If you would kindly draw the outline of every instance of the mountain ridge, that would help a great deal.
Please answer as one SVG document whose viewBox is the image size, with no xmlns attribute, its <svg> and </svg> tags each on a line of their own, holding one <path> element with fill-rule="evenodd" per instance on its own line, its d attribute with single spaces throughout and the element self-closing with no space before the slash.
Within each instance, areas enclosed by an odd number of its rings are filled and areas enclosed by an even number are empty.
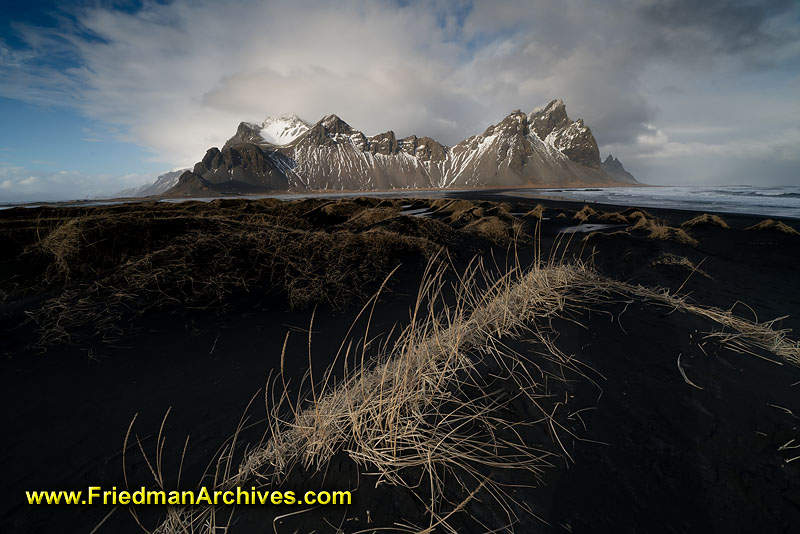
<svg viewBox="0 0 800 534">
<path fill-rule="evenodd" d="M 574 121 L 569 118 L 563 100 L 557 99 L 528 113 L 516 109 L 496 124 L 449 147 L 429 137 L 412 135 L 399 139 L 392 129 L 369 137 L 334 114 L 328 115 L 311 125 L 295 115 L 284 115 L 275 119 L 268 117 L 263 123 L 242 122 L 223 148 L 212 147 L 190 172 L 183 173 L 179 184 L 168 191 L 168 195 L 188 195 L 199 189 L 226 193 L 286 190 L 357 190 L 510 186 L 541 186 L 632 185 L 638 183 L 616 159 L 601 161 L 598 146 L 590 128 L 580 119 Z"/>
</svg>

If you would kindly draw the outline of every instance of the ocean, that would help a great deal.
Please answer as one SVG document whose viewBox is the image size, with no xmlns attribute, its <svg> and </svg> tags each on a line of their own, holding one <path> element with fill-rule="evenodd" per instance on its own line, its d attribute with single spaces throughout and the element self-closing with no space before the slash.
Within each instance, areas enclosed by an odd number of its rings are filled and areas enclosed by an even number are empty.
<svg viewBox="0 0 800 534">
<path fill-rule="evenodd" d="M 560 188 L 491 190 L 490 194 L 498 197 L 509 196 L 532 198 L 544 197 L 590 203 L 594 202 L 626 206 L 677 209 L 706 212 L 749 214 L 770 217 L 782 217 L 800 219 L 800 186 L 761 187 L 737 185 L 733 186 L 671 186 L 584 188 L 564 189 Z M 244 195 L 236 198 L 258 198 L 271 197 L 289 200 L 312 197 L 342 198 L 358 196 L 437 198 L 460 192 L 468 193 L 475 190 L 391 190 L 393 191 L 304 193 Z M 65 206 L 111 205 L 130 201 L 95 200 L 59 203 Z M 213 198 L 194 198 L 162 199 L 166 202 L 181 202 L 189 200 L 209 201 Z M 15 204 L 0 205 L 0 209 L 14 208 Z M 25 207 L 36 207 L 47 203 L 32 203 Z"/>
<path fill-rule="evenodd" d="M 510 195 L 537 197 L 545 196 L 558 199 L 603 203 L 627 206 L 646 207 L 729 213 L 761 215 L 771 217 L 783 217 L 800 219 L 800 186 L 761 187 L 755 186 L 735 185 L 737 186 L 677 186 L 558 189 L 515 190 L 506 192 Z"/>
</svg>

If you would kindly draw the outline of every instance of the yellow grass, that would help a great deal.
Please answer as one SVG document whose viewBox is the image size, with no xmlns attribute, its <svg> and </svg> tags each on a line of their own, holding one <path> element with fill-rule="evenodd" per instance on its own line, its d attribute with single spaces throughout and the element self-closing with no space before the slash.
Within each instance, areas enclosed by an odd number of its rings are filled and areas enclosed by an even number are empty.
<svg viewBox="0 0 800 534">
<path fill-rule="evenodd" d="M 433 269 L 422 286 L 410 323 L 395 344 L 370 361 L 349 346 L 339 352 L 349 371 L 339 384 L 328 383 L 329 373 L 308 398 L 290 404 L 290 417 L 285 416 L 288 401 L 284 380 L 274 381 L 269 423 L 271 439 L 250 451 L 240 465 L 219 467 L 218 487 L 224 490 L 258 479 L 278 483 L 294 469 L 322 470 L 335 455 L 342 453 L 383 482 L 400 486 L 416 495 L 420 486 L 430 489 L 429 521 L 446 531 L 452 514 L 464 511 L 463 503 L 451 510 L 443 498 L 443 483 L 460 484 L 471 491 L 467 501 L 480 492 L 483 506 L 507 507 L 508 489 L 485 475 L 486 470 L 526 470 L 528 480 L 539 480 L 555 459 L 546 444 L 511 440 L 498 441 L 496 435 L 483 429 L 532 423 L 546 425 L 562 457 L 570 459 L 562 439 L 579 439 L 560 426 L 557 419 L 539 406 L 540 396 L 549 393 L 541 380 L 544 361 L 553 362 L 566 372 L 591 380 L 584 365 L 558 348 L 547 325 L 556 317 L 571 317 L 578 311 L 605 303 L 639 301 L 706 318 L 719 327 L 705 337 L 739 351 L 760 355 L 762 350 L 777 356 L 777 361 L 800 365 L 800 344 L 788 338 L 787 331 L 774 328 L 775 321 L 760 323 L 736 315 L 733 311 L 704 307 L 680 295 L 605 278 L 583 262 L 538 262 L 525 271 L 519 267 L 492 279 L 477 262 L 461 277 L 456 302 L 444 306 L 442 270 Z M 515 385 L 514 394 L 541 410 L 541 418 L 533 423 L 516 420 L 479 368 L 487 360 L 493 362 L 503 379 Z M 214 507 L 174 509 L 156 532 L 168 534 L 183 532 L 214 532 Z M 540 350 L 532 354 L 519 354 L 507 348 L 506 340 L 524 335 L 535 340 Z M 421 470 L 425 477 L 407 478 Z M 483 276 L 489 284 L 476 282 Z M 391 528 L 406 533 L 412 529 Z"/>
<path fill-rule="evenodd" d="M 730 226 L 719 216 L 715 214 L 702 214 L 686 221 L 681 224 L 681 228 L 687 229 L 702 226 L 715 226 L 726 229 L 730 229 Z"/>
<path fill-rule="evenodd" d="M 767 219 L 757 224 L 746 228 L 746 230 L 759 231 L 777 231 L 788 235 L 792 235 L 796 236 L 800 235 L 800 232 L 788 225 L 780 221 L 776 221 L 771 219 Z"/>
</svg>

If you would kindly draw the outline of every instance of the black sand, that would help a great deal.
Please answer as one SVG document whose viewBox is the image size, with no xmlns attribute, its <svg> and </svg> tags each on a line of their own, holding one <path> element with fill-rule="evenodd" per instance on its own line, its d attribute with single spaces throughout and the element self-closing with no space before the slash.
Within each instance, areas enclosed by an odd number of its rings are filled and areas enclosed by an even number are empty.
<svg viewBox="0 0 800 534">
<path fill-rule="evenodd" d="M 504 198 L 506 209 L 480 203 L 498 197 L 482 192 L 457 196 L 480 205 L 481 214 L 439 212 L 426 219 L 398 214 L 403 204 L 422 209 L 433 201 L 364 201 L 356 208 L 324 208 L 326 201 L 293 202 L 292 227 L 306 232 L 321 231 L 335 239 L 382 230 L 380 244 L 355 240 L 360 252 L 342 263 L 331 280 L 333 258 L 317 251 L 324 265 L 314 265 L 301 276 L 321 277 L 327 290 L 292 294 L 293 263 L 248 278 L 255 240 L 226 248 L 234 259 L 224 267 L 248 283 L 222 279 L 222 291 L 166 273 L 160 296 L 149 289 L 116 306 L 113 282 L 126 264 L 193 231 L 224 237 L 224 245 L 210 244 L 179 257 L 208 280 L 220 274 L 207 265 L 236 233 L 225 224 L 290 209 L 274 202 L 218 201 L 209 205 L 127 205 L 110 207 L 13 209 L 0 212 L 0 234 L 8 254 L 0 266 L 3 281 L 2 326 L 2 451 L 4 462 L 0 522 L 6 532 L 90 532 L 108 516 L 97 532 L 135 532 L 141 530 L 126 509 L 97 506 L 28 506 L 25 489 L 84 489 L 90 485 L 124 487 L 121 449 L 131 418 L 138 413 L 133 430 L 150 454 L 166 411 L 165 473 L 174 482 L 186 435 L 190 436 L 180 485 L 192 488 L 219 447 L 233 434 L 251 398 L 255 396 L 242 442 L 258 440 L 265 431 L 263 393 L 268 375 L 276 372 L 286 332 L 291 330 L 285 371 L 297 383 L 308 368 L 307 331 L 313 309 L 313 360 L 317 377 L 330 362 L 360 307 L 396 265 L 402 264 L 378 303 L 370 331 L 375 336 L 407 321 L 431 246 L 447 248 L 458 271 L 476 254 L 494 255 L 502 271 L 515 221 L 532 235 L 537 217 L 522 215 L 538 204 L 545 206 L 541 247 L 548 252 L 562 229 L 579 223 L 574 217 L 584 204 Z M 773 356 L 772 361 L 703 342 L 702 334 L 715 328 L 708 321 L 638 301 L 627 307 L 616 302 L 570 321 L 557 321 L 559 347 L 594 368 L 599 388 L 584 381 L 570 382 L 563 392 L 583 416 L 563 421 L 583 439 L 564 444 L 572 457 L 545 472 L 542 487 L 526 488 L 530 480 L 516 480 L 518 495 L 537 515 L 520 512 L 516 532 L 793 532 L 800 526 L 800 462 L 798 449 L 780 447 L 800 440 L 800 369 Z M 629 209 L 591 204 L 595 212 L 584 223 L 617 225 L 583 240 L 589 234 L 575 233 L 564 258 L 591 257 L 598 271 L 611 278 L 687 292 L 694 301 L 765 321 L 784 316 L 778 327 L 800 331 L 800 284 L 797 277 L 800 237 L 775 230 L 746 230 L 764 218 L 723 214 L 729 229 L 707 224 L 687 229 L 691 243 L 676 233 L 663 240 L 604 215 Z M 428 526 L 423 508 L 406 491 L 378 487 L 363 475 L 351 509 L 325 509 L 329 521 L 349 532 L 401 521 Z M 100 214 L 108 217 L 90 242 L 79 245 L 78 262 L 68 277 L 57 271 L 53 257 L 38 245 L 59 223 Z M 65 303 L 90 313 L 102 302 L 115 313 L 72 322 L 67 335 L 43 336 L 53 315 L 36 315 L 49 301 L 72 287 L 84 292 Z M 472 503 L 467 511 L 474 517 L 456 522 L 459 532 L 484 532 L 478 521 L 495 528 L 508 518 L 488 504 Z M 238 510 L 232 532 L 272 532 L 275 509 Z M 325 488 L 354 487 L 356 475 L 347 459 L 337 459 L 324 478 Z M 289 520 L 277 532 L 335 532 L 314 513 Z M 154 482 L 135 448 L 127 457 L 131 487 Z M 649 209 L 662 226 L 677 228 L 697 213 Z M 147 526 L 154 527 L 163 511 L 155 507 L 140 511 Z M 324 483 L 299 473 L 289 482 L 310 487 Z M 532 246 L 519 245 L 522 263 L 533 261 Z M 702 390 L 685 382 L 676 363 L 679 354 L 687 377 Z M 224 222 L 214 219 L 219 210 L 229 210 Z M 87 289 L 100 279 L 109 287 Z M 363 335 L 363 320 L 352 337 Z"/>
</svg>

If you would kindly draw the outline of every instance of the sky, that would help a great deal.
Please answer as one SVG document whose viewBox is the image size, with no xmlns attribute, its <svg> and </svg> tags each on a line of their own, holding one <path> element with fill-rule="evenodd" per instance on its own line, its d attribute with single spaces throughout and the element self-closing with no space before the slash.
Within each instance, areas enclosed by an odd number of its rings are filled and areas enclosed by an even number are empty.
<svg viewBox="0 0 800 534">
<path fill-rule="evenodd" d="M 700 185 L 735 184 L 800 186 L 800 1 L 591 0 L 530 1 L 404 0 L 278 1 L 238 0 L 114 1 L 86 0 L 33 2 L 5 0 L 0 29 L 0 201 L 90 198 L 150 182 L 160 173 L 192 165 L 235 133 L 238 123 L 293 112 L 312 123 L 333 112 L 369 135 L 392 129 L 400 136 L 427 135 L 449 145 L 480 132 L 516 109 L 527 111 L 561 97 L 571 118 L 583 118 L 597 138 L 602 158 L 612 152 L 640 181 L 651 184 Z"/>
</svg>

